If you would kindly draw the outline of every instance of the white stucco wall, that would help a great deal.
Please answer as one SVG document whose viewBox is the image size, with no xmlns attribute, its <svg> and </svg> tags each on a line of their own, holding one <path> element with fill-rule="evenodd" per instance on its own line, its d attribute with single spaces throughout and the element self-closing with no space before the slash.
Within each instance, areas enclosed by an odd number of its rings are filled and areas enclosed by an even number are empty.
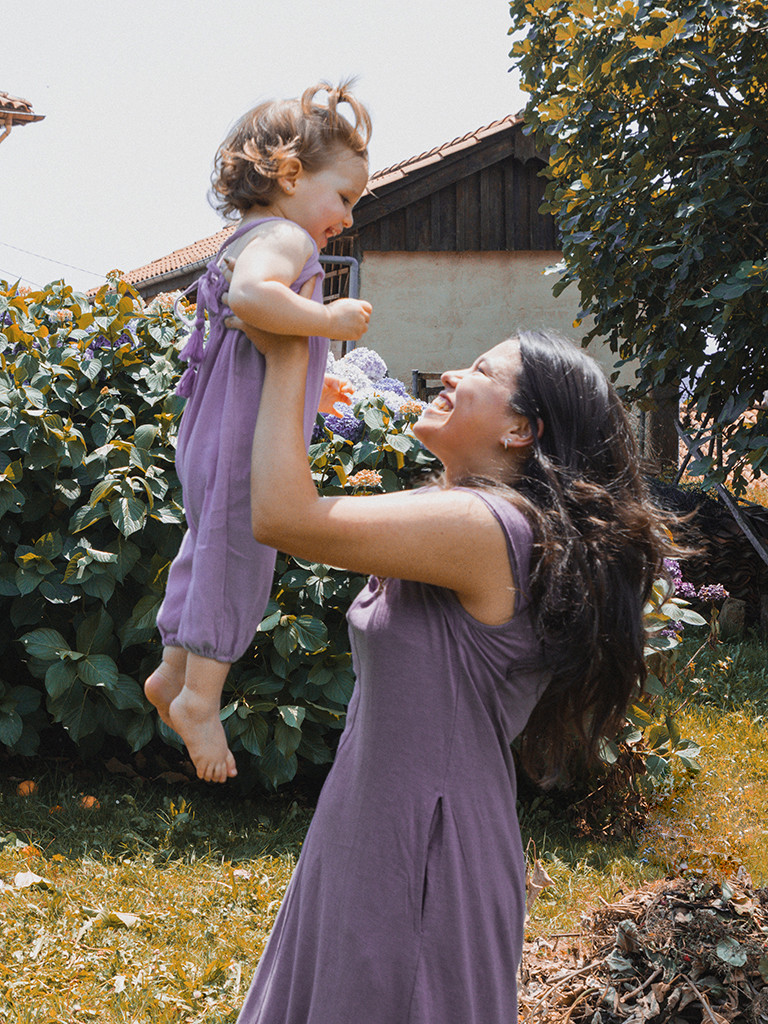
<svg viewBox="0 0 768 1024">
<path fill-rule="evenodd" d="M 360 343 L 378 351 L 387 363 L 390 374 L 411 385 L 411 370 L 436 371 L 467 366 L 481 352 L 521 329 L 551 328 L 579 342 L 589 325 L 576 329 L 572 326 L 579 309 L 578 292 L 572 285 L 556 298 L 551 293 L 556 278 L 541 272 L 561 259 L 558 251 L 519 252 L 426 253 L 366 252 L 361 265 L 361 296 L 374 305 L 370 328 Z M 613 372 L 615 357 L 606 346 L 589 347 L 608 374 Z M 621 379 L 627 379 L 626 369 Z"/>
</svg>

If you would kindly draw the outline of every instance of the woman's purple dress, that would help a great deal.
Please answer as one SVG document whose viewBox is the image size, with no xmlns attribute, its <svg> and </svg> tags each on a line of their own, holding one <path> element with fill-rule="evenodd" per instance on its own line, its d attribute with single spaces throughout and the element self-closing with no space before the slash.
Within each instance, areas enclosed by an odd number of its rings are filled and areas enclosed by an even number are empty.
<svg viewBox="0 0 768 1024">
<path fill-rule="evenodd" d="M 349 609 L 348 618 L 357 682 L 334 764 L 324 786 L 294 875 L 238 1020 L 240 1024 L 517 1024 L 516 978 L 522 949 L 525 901 L 525 866 L 516 813 L 516 780 L 510 742 L 523 729 L 545 681 L 527 597 L 532 531 L 521 513 L 499 495 L 476 491 L 504 528 L 518 592 L 515 615 L 507 625 L 484 625 L 467 614 L 453 591 L 410 581 L 372 579 Z"/>
</svg>

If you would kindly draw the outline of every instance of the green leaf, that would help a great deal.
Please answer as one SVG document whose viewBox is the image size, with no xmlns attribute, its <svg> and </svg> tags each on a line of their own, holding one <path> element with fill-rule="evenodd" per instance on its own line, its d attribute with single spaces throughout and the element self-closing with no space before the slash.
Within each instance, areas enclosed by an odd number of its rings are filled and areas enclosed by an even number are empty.
<svg viewBox="0 0 768 1024">
<path fill-rule="evenodd" d="M 62 635 L 56 630 L 48 628 L 40 628 L 24 635 L 21 639 L 26 651 L 30 656 L 43 661 L 49 661 L 60 658 L 63 653 L 70 651 L 69 646 Z"/>
<path fill-rule="evenodd" d="M 103 652 L 113 635 L 113 621 L 104 608 L 100 608 L 97 612 L 85 619 L 79 627 L 76 636 L 76 649 L 83 654 Z"/>
<path fill-rule="evenodd" d="M 46 672 L 45 679 L 46 690 L 52 699 L 56 699 L 64 695 L 71 687 L 75 681 L 77 674 L 76 666 L 70 661 L 58 661 L 51 664 Z"/>
<path fill-rule="evenodd" d="M 157 614 L 162 601 L 162 595 L 149 594 L 142 597 L 134 607 L 130 618 L 120 630 L 120 639 L 124 649 L 132 645 L 145 642 L 153 637 L 156 631 L 156 624 Z"/>
<path fill-rule="evenodd" d="M 291 627 L 295 630 L 299 646 L 308 652 L 315 653 L 325 649 L 328 645 L 328 634 L 326 626 L 321 620 L 309 615 L 302 615 L 297 618 Z"/>
<path fill-rule="evenodd" d="M 292 727 L 285 722 L 282 718 L 276 720 L 274 728 L 274 743 L 278 750 L 286 760 L 292 757 L 297 749 L 301 741 L 301 729 Z"/>
<path fill-rule="evenodd" d="M 747 961 L 747 953 L 736 939 L 730 937 L 726 937 L 718 942 L 715 951 L 720 960 L 734 967 L 743 967 Z"/>
<path fill-rule="evenodd" d="M 109 506 L 109 514 L 115 525 L 126 538 L 141 529 L 147 517 L 147 507 L 143 502 L 132 496 L 127 498 L 121 497 L 112 501 Z"/>
<path fill-rule="evenodd" d="M 247 751 L 256 756 L 260 756 L 266 748 L 269 735 L 269 728 L 263 716 L 257 712 L 251 712 L 248 716 L 245 729 L 239 735 L 240 740 Z"/>
<path fill-rule="evenodd" d="M 287 725 L 293 728 L 300 728 L 305 717 L 305 709 L 299 706 L 280 706 L 278 709 L 280 716 Z"/>
<path fill-rule="evenodd" d="M 4 713 L 0 713 L 0 742 L 9 747 L 13 746 L 21 736 L 23 731 L 23 722 L 21 716 L 14 710 Z"/>
<path fill-rule="evenodd" d="M 83 506 L 74 513 L 70 521 L 70 532 L 75 533 L 82 531 L 108 515 L 108 510 L 102 506 L 97 507 Z"/>
<path fill-rule="evenodd" d="M 105 687 L 111 690 L 118 684 L 118 669 L 113 659 L 107 655 L 99 654 L 89 654 L 77 663 L 77 672 L 80 678 L 89 687 Z"/>
<path fill-rule="evenodd" d="M 150 449 L 158 433 L 158 427 L 148 424 L 144 424 L 136 428 L 134 435 L 134 443 L 138 448 L 146 450 Z"/>
<path fill-rule="evenodd" d="M 137 711 L 144 714 L 149 710 L 141 687 L 132 677 L 120 672 L 115 683 L 109 689 L 109 698 L 119 709 Z"/>
</svg>

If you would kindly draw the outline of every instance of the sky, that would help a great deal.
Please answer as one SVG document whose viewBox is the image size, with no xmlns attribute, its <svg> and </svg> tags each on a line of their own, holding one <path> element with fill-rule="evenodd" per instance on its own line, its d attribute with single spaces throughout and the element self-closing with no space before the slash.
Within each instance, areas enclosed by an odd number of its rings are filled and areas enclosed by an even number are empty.
<svg viewBox="0 0 768 1024">
<path fill-rule="evenodd" d="M 526 100 L 511 69 L 508 0 L 217 0 L 98 0 L 24 0 L 6 12 L 0 90 L 28 100 L 44 121 L 15 128 L 0 146 L 0 278 L 36 286 L 61 278 L 80 291 L 101 284 L 110 269 L 129 271 L 216 232 L 223 224 L 207 200 L 213 156 L 234 120 L 263 99 L 295 96 L 317 81 L 357 77 L 356 94 L 369 107 L 374 125 L 369 164 L 373 172 L 425 151 L 523 108 Z"/>
</svg>

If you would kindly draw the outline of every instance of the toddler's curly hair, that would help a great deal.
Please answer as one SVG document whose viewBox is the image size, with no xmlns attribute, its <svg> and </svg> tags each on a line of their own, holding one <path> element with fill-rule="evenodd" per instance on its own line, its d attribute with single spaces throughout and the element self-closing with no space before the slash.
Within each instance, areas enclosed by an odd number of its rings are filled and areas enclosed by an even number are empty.
<svg viewBox="0 0 768 1024">
<path fill-rule="evenodd" d="M 264 102 L 246 113 L 237 123 L 217 151 L 211 182 L 211 203 L 225 217 L 234 219 L 256 206 L 268 206 L 276 193 L 277 178 L 286 159 L 297 158 L 305 171 L 313 172 L 323 168 L 330 160 L 335 149 L 345 147 L 367 160 L 367 148 L 371 133 L 371 121 L 367 109 L 350 91 L 352 81 L 345 81 L 334 87 L 323 81 L 305 90 L 300 98 Z M 341 115 L 337 109 L 341 103 L 347 104 L 354 115 L 354 123 Z M 327 92 L 327 103 L 316 102 L 317 93 Z"/>
</svg>

